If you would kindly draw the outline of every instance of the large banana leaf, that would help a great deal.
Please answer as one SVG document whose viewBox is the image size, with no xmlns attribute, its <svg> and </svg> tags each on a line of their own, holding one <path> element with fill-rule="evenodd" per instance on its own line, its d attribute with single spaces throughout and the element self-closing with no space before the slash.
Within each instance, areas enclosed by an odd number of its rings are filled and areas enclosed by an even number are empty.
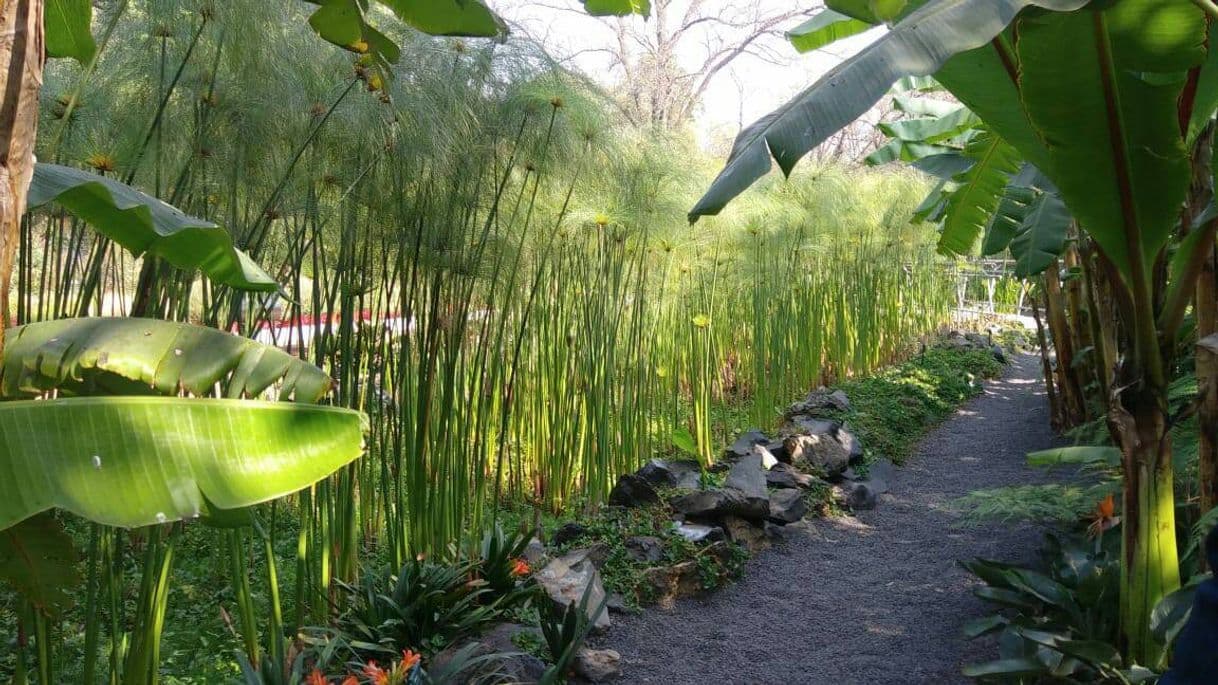
<svg viewBox="0 0 1218 685">
<path fill-rule="evenodd" d="M 1037 191 L 1032 188 L 1011 184 L 1006 187 L 1002 198 L 988 225 L 982 242 L 981 253 L 984 256 L 994 255 L 1007 250 L 1011 242 L 1019 233 L 1037 197 Z"/>
<path fill-rule="evenodd" d="M 83 170 L 40 162 L 36 166 L 28 197 L 29 208 L 35 208 L 54 201 L 136 255 L 153 254 L 182 269 L 201 271 L 214 281 L 243 290 L 274 292 L 278 285 L 246 255 L 235 248 L 228 231 L 213 223 L 188 216 L 170 205 L 116 181 Z"/>
<path fill-rule="evenodd" d="M 362 451 L 363 421 L 359 412 L 332 407 L 275 402 L 154 397 L 87 398 L 0 403 L 0 521 L 0 531 L 50 508 L 63 509 L 104 525 L 135 527 L 202 516 L 217 509 L 237 509 L 278 498 L 306 487 L 356 459 Z"/>
<path fill-rule="evenodd" d="M 91 34 L 92 6 L 91 0 L 46 0 L 44 8 L 44 29 L 46 53 L 50 57 L 61 57 L 72 58 L 83 64 L 91 60 L 96 51 L 96 45 Z"/>
<path fill-rule="evenodd" d="M 365 53 L 371 55 L 381 67 L 387 69 L 388 65 L 397 63 L 400 57 L 400 47 L 365 21 L 363 10 L 358 0 L 310 0 L 320 6 L 309 18 L 308 23 L 324 40 L 357 53 Z"/>
<path fill-rule="evenodd" d="M 503 27 L 498 19 L 481 0 L 379 0 L 384 4 L 391 8 L 399 18 L 416 29 L 432 35 L 457 36 L 494 37 L 503 32 Z"/>
<path fill-rule="evenodd" d="M 976 159 L 976 163 L 955 178 L 959 185 L 948 201 L 938 248 L 941 253 L 963 255 L 970 252 L 997 209 L 1009 179 L 1019 168 L 1021 160 L 1016 150 L 998 136 L 985 132 L 973 140 L 965 151 L 966 156 Z"/>
<path fill-rule="evenodd" d="M 1171 3 L 1152 0 L 1124 0 L 1103 11 L 1030 16 L 1020 21 L 1018 49 L 1023 99 L 1030 120 L 1048 145 L 1048 167 L 1039 165 L 1058 188 L 1070 210 L 1131 285 L 1146 280 L 1153 262 L 1170 237 L 1191 176 L 1177 105 L 1184 86 L 1184 70 L 1201 64 L 1206 23 L 1199 10 L 1189 3 Z"/>
<path fill-rule="evenodd" d="M 196 395 L 207 395 L 218 389 L 227 398 L 257 398 L 274 385 L 279 397 L 300 402 L 316 402 L 331 388 L 332 380 L 321 370 L 275 348 L 211 328 L 151 319 L 127 318 L 84 318 L 35 323 L 8 330 L 3 365 L 0 371 L 0 398 L 25 398 L 56 388 L 71 395 L 118 394 L 176 394 L 181 390 Z"/>
<path fill-rule="evenodd" d="M 809 20 L 786 32 L 786 37 L 800 53 L 812 52 L 838 41 L 864 32 L 872 28 L 872 24 L 840 13 L 833 10 L 824 10 Z"/>
<path fill-rule="evenodd" d="M 940 116 L 930 116 L 879 123 L 878 128 L 887 136 L 905 141 L 931 143 L 941 142 L 957 137 L 978 126 L 981 122 L 968 108 L 958 107 Z"/>
<path fill-rule="evenodd" d="M 773 160 L 788 175 L 801 157 L 869 109 L 902 76 L 933 75 L 952 56 L 984 45 L 998 35 L 1023 8 L 1033 6 L 1062 11 L 1080 9 L 1087 0 L 932 0 L 906 16 L 889 31 L 851 59 L 840 64 L 785 105 L 740 132 L 723 171 L 691 211 L 690 220 L 719 213 L 726 204 L 771 170 Z M 984 119 L 985 113 L 974 109 Z"/>
<path fill-rule="evenodd" d="M 586 11 L 590 14 L 596 16 L 624 16 L 632 14 L 649 15 L 651 4 L 650 0 L 582 0 Z"/>
<path fill-rule="evenodd" d="M 1056 193 L 1042 192 L 1029 208 L 1025 218 L 1016 235 L 1010 242 L 1010 250 L 1015 260 L 1014 275 L 1019 278 L 1027 278 L 1040 273 L 1053 264 L 1063 250 L 1071 216 L 1065 205 Z"/>
<path fill-rule="evenodd" d="M 0 531 L 0 578 L 8 581 L 28 601 L 45 614 L 53 616 L 74 604 L 74 595 L 71 590 L 81 581 L 76 569 L 78 557 L 71 538 L 56 518 L 48 513 L 25 519 L 15 526 Z"/>
</svg>

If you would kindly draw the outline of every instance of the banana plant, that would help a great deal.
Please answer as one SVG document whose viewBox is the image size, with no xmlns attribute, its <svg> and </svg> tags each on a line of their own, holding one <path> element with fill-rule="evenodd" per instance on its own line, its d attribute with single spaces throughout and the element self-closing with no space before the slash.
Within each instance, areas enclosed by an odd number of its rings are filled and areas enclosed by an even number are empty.
<svg viewBox="0 0 1218 685">
<path fill-rule="evenodd" d="M 1180 586 L 1175 532 L 1166 373 L 1174 360 L 1174 343 L 1206 255 L 1212 250 L 1218 222 L 1210 221 L 1182 240 L 1192 227 L 1179 216 L 1190 191 L 1190 167 L 1199 133 L 1218 107 L 1218 75 L 1208 37 L 1218 10 L 1209 0 L 1192 3 L 1169 0 L 1125 0 L 1121 2 L 949 0 L 904 3 L 833 0 L 829 7 L 864 22 L 892 22 L 888 32 L 771 114 L 741 132 L 723 170 L 691 212 L 690 219 L 715 213 L 777 164 L 786 173 L 816 145 L 871 107 L 899 77 L 931 75 L 1054 185 L 1064 205 L 1040 207 L 1058 219 L 1064 206 L 1095 245 L 1120 320 L 1101 322 L 1118 341 L 1120 364 L 1106 370 L 1113 392 L 1106 398 L 1111 436 L 1122 451 L 1125 480 L 1121 594 L 1123 649 L 1136 663 L 1157 663 L 1161 650 L 1150 634 L 1150 613 L 1159 600 Z M 889 9 L 885 16 L 875 14 L 880 5 Z"/>
</svg>

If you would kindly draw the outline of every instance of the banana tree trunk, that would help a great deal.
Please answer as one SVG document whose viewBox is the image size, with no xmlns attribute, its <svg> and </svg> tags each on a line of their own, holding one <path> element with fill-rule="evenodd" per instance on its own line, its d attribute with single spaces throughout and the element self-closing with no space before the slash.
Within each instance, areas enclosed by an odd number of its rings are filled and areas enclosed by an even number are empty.
<svg viewBox="0 0 1218 685">
<path fill-rule="evenodd" d="M 1152 636 L 1150 626 L 1152 611 L 1162 598 L 1180 587 L 1170 438 L 1168 432 L 1165 389 L 1143 379 L 1140 390 L 1131 390 L 1110 405 L 1109 424 L 1121 447 L 1125 485 L 1123 493 L 1121 607 L 1122 642 L 1127 655 L 1139 664 L 1151 667 L 1158 665 L 1162 655 L 1162 647 Z"/>
<path fill-rule="evenodd" d="M 1084 419 L 1082 392 L 1074 368 L 1075 351 L 1066 311 L 1066 299 L 1062 291 L 1060 278 L 1058 274 L 1059 262 L 1055 261 L 1044 273 L 1046 300 L 1046 312 L 1053 345 L 1056 352 L 1058 384 L 1061 393 L 1064 427 L 1078 426 Z"/>
<path fill-rule="evenodd" d="M 1032 312 L 1036 327 L 1046 390 L 1050 407 L 1051 425 L 1054 430 L 1060 430 L 1063 426 L 1061 406 L 1054 378 L 1052 366 L 1049 355 L 1047 338 L 1038 303 L 1039 294 L 1034 294 L 1031 300 Z"/>
<path fill-rule="evenodd" d="M 44 64 L 43 0 L 0 0 L 0 109 L 0 362 L 3 358 L 4 330 L 11 323 L 10 290 L 14 259 L 19 247 L 21 218 L 26 208 L 26 200 L 34 169 L 34 148 L 37 130 L 39 98 Z"/>
<path fill-rule="evenodd" d="M 1198 415 L 1199 432 L 1198 467 L 1200 510 L 1202 515 L 1218 505 L 1218 289 L 1215 250 L 1211 247 L 1203 265 L 1195 294 L 1195 306 L 1198 342 L 1195 368 L 1201 394 Z"/>
</svg>

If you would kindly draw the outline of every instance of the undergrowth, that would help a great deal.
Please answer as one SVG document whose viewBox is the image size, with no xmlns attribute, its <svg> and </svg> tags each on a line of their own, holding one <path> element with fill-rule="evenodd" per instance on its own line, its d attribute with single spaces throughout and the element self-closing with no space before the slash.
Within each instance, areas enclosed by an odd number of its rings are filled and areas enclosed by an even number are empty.
<svg viewBox="0 0 1218 685">
<path fill-rule="evenodd" d="M 837 385 L 850 398 L 851 408 L 835 416 L 848 424 L 861 440 L 870 461 L 885 457 L 898 464 L 905 460 L 928 429 L 948 416 L 959 404 L 980 392 L 979 379 L 999 377 L 1003 367 L 989 351 L 932 348 L 905 362 L 864 378 L 850 379 Z"/>
</svg>

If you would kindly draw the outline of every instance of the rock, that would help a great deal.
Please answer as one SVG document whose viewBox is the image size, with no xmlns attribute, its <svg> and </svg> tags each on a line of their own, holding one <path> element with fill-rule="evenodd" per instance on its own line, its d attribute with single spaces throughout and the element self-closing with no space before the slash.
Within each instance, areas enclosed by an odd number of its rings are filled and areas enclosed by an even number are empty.
<svg viewBox="0 0 1218 685">
<path fill-rule="evenodd" d="M 800 472 L 788 464 L 780 463 L 769 470 L 766 474 L 767 485 L 772 488 L 793 488 L 808 489 L 817 481 L 813 476 Z"/>
<path fill-rule="evenodd" d="M 556 529 L 551 541 L 554 546 L 562 546 L 574 541 L 588 533 L 588 529 L 584 526 L 575 522 L 568 522 Z"/>
<path fill-rule="evenodd" d="M 766 445 L 758 444 L 753 446 L 753 454 L 760 457 L 762 468 L 767 471 L 780 462 Z"/>
<path fill-rule="evenodd" d="M 495 627 L 481 637 L 456 643 L 439 653 L 428 662 L 428 669 L 437 672 L 450 665 L 457 654 L 473 646 L 468 658 L 477 662 L 458 674 L 455 682 L 503 683 L 538 683 L 547 669 L 546 664 L 533 655 L 521 652 L 513 638 L 520 633 L 531 633 L 541 638 L 540 629 L 507 623 Z M 496 657 L 490 655 L 503 655 Z"/>
<path fill-rule="evenodd" d="M 646 569 L 643 573 L 644 580 L 650 587 L 650 593 L 660 606 L 669 609 L 677 598 L 696 594 L 702 590 L 699 572 L 698 562 L 692 560 L 669 566 L 662 566 Z"/>
<path fill-rule="evenodd" d="M 621 475 L 609 496 L 608 503 L 612 505 L 626 507 L 637 507 L 660 503 L 660 497 L 654 488 L 640 476 L 633 474 Z"/>
<path fill-rule="evenodd" d="M 727 515 L 736 515 L 754 519 L 761 519 L 768 515 L 769 506 L 768 489 L 765 495 L 756 494 L 748 495 L 736 488 L 725 488 L 694 491 L 671 499 L 668 504 L 675 511 L 688 517 L 704 520 L 715 520 Z M 764 474 L 761 483 L 764 487 Z"/>
<path fill-rule="evenodd" d="M 844 504 L 854 511 L 868 510 L 875 509 L 878 504 L 878 496 L 872 487 L 866 482 L 856 482 L 852 483 L 847 483 L 842 486 L 844 494 Z"/>
<path fill-rule="evenodd" d="M 736 490 L 748 497 L 759 497 L 764 498 L 768 496 L 762 455 L 754 453 L 742 458 L 731 467 L 724 482 L 724 488 Z"/>
<path fill-rule="evenodd" d="M 610 593 L 606 601 L 606 609 L 612 613 L 623 614 L 633 613 L 625 598 L 619 593 Z"/>
<path fill-rule="evenodd" d="M 802 490 L 796 489 L 786 489 L 774 493 L 770 499 L 770 509 L 769 520 L 776 523 L 785 524 L 797 522 L 805 516 L 808 510 Z"/>
<path fill-rule="evenodd" d="M 1006 354 L 1002 347 L 996 344 L 990 347 L 992 355 L 996 361 L 1003 364 L 1007 364 L 1007 359 Z"/>
<path fill-rule="evenodd" d="M 765 523 L 764 531 L 768 539 L 772 542 L 777 542 L 782 541 L 785 537 L 784 527 L 769 521 Z"/>
<path fill-rule="evenodd" d="M 733 516 L 726 516 L 723 521 L 725 530 L 730 540 L 740 545 L 753 554 L 769 548 L 770 542 L 766 535 L 763 527 L 755 525 L 747 520 Z"/>
<path fill-rule="evenodd" d="M 636 472 L 636 475 L 651 485 L 658 487 L 669 487 L 689 489 L 696 489 L 700 486 L 702 469 L 698 462 L 690 460 L 667 460 L 653 459 Z"/>
<path fill-rule="evenodd" d="M 674 523 L 674 532 L 690 542 L 700 542 L 707 541 L 712 542 L 724 539 L 726 535 L 721 527 L 689 523 Z"/>
<path fill-rule="evenodd" d="M 607 682 L 617 679 L 621 674 L 621 655 L 616 651 L 608 649 L 604 650 L 585 648 L 580 649 L 574 660 L 574 669 L 577 676 L 591 683 L 600 683 Z"/>
<path fill-rule="evenodd" d="M 790 418 L 785 427 L 788 434 L 824 435 L 834 436 L 841 425 L 836 421 L 799 415 Z"/>
<path fill-rule="evenodd" d="M 586 591 L 590 592 L 587 608 L 589 617 L 597 630 L 607 629 L 610 624 L 610 619 L 607 611 L 596 612 L 605 597 L 605 593 L 599 572 L 588 550 L 578 550 L 551 561 L 534 577 L 556 605 L 563 608 L 573 603 L 579 605 Z"/>
<path fill-rule="evenodd" d="M 538 568 L 547 556 L 546 548 L 539 538 L 533 537 L 523 550 L 522 556 L 531 567 Z"/>
<path fill-rule="evenodd" d="M 804 469 L 818 471 L 830 476 L 835 476 L 846 469 L 850 461 L 850 452 L 831 434 L 796 435 L 787 438 L 785 443 L 793 464 Z"/>
<path fill-rule="evenodd" d="M 789 406 L 785 412 L 788 417 L 799 415 L 806 415 L 815 416 L 829 412 L 850 410 L 850 402 L 844 391 L 838 390 L 831 392 L 822 387 L 808 394 L 804 399 Z"/>
<path fill-rule="evenodd" d="M 861 442 L 854 433 L 844 426 L 842 426 L 836 431 L 835 436 L 840 444 L 846 449 L 849 455 L 849 464 L 853 466 L 861 464 L 864 457 L 864 450 Z"/>
<path fill-rule="evenodd" d="M 634 536 L 627 539 L 624 544 L 628 556 L 639 562 L 656 563 L 664 558 L 664 544 L 660 539 L 652 536 Z"/>
<path fill-rule="evenodd" d="M 856 481 L 861 479 L 853 467 L 848 467 L 834 478 L 834 482 L 849 481 Z"/>
<path fill-rule="evenodd" d="M 772 440 L 766 444 L 766 447 L 775 458 L 781 463 L 790 463 L 791 460 L 789 455 L 782 440 Z"/>
<path fill-rule="evenodd" d="M 743 457 L 750 454 L 754 445 L 768 443 L 770 438 L 760 431 L 755 429 L 752 429 L 740 435 L 726 451 L 726 455 L 729 459 Z"/>
</svg>

